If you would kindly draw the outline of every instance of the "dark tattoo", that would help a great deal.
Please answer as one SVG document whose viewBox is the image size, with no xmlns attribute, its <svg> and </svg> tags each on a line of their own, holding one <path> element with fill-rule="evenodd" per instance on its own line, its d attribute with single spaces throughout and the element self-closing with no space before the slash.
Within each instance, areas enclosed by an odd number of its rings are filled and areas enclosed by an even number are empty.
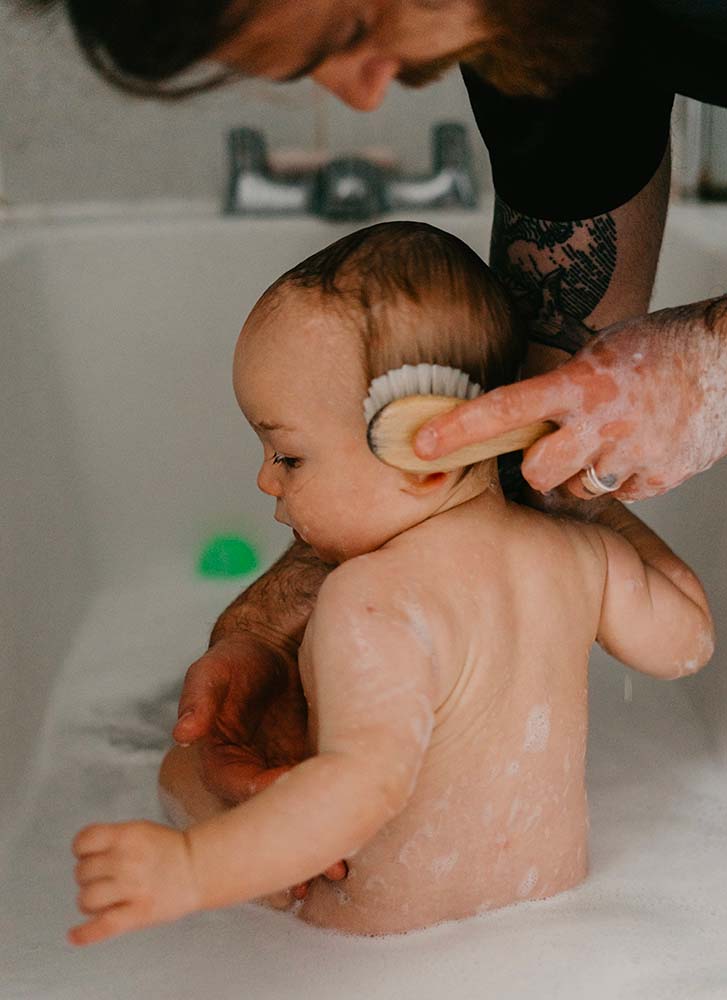
<svg viewBox="0 0 727 1000">
<path fill-rule="evenodd" d="M 607 291 L 616 265 L 616 224 L 610 213 L 592 219 L 560 222 L 537 219 L 518 213 L 497 197 L 494 214 L 491 247 L 491 266 L 506 286 L 527 326 L 531 340 L 573 353 L 585 344 L 595 331 L 584 324 L 584 320 L 595 310 Z"/>
</svg>

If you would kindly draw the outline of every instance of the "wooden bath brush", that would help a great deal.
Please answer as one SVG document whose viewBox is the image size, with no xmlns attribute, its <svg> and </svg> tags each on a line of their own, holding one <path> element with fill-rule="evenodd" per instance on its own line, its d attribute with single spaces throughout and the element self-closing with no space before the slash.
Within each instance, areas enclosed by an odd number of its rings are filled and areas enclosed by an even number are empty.
<svg viewBox="0 0 727 1000">
<path fill-rule="evenodd" d="M 388 372 L 372 381 L 364 405 L 368 442 L 373 453 L 384 463 L 409 472 L 449 471 L 527 447 L 546 434 L 555 430 L 557 425 L 549 421 L 533 423 L 487 440 L 468 445 L 448 455 L 430 460 L 420 459 L 413 450 L 413 440 L 420 427 L 434 417 L 450 411 L 481 394 L 481 387 L 458 369 L 432 364 L 407 365 Z"/>
</svg>

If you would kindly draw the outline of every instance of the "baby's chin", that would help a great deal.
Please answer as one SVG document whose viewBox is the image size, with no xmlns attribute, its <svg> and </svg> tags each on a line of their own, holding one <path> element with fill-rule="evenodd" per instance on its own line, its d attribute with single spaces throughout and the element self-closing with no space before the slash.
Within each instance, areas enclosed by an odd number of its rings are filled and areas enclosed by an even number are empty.
<svg viewBox="0 0 727 1000">
<path fill-rule="evenodd" d="M 336 545 L 321 539 L 306 537 L 302 536 L 297 530 L 293 528 L 293 534 L 297 541 L 307 544 L 318 558 L 325 563 L 330 565 L 339 564 L 357 556 L 366 554 L 375 550 L 384 542 L 367 544 L 361 539 L 337 539 Z"/>
</svg>

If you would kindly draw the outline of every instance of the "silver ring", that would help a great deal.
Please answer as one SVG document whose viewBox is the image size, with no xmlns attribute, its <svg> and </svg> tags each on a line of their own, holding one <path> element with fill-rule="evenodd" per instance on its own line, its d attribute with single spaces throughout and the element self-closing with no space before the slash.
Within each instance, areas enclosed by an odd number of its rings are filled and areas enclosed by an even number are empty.
<svg viewBox="0 0 727 1000">
<path fill-rule="evenodd" d="M 615 475 L 606 475 L 600 478 L 592 465 L 588 465 L 580 474 L 580 480 L 585 490 L 593 496 L 599 496 L 616 490 L 618 486 Z"/>
</svg>

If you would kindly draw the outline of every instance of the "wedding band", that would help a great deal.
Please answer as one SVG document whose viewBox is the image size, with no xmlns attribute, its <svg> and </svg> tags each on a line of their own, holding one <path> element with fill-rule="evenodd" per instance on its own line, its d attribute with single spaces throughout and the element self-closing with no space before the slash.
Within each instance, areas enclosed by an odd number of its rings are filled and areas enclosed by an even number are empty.
<svg viewBox="0 0 727 1000">
<path fill-rule="evenodd" d="M 580 480 L 585 490 L 593 496 L 599 496 L 613 491 L 618 488 L 615 476 L 607 475 L 602 478 L 598 476 L 593 466 L 589 465 L 584 469 L 580 475 Z"/>
</svg>

